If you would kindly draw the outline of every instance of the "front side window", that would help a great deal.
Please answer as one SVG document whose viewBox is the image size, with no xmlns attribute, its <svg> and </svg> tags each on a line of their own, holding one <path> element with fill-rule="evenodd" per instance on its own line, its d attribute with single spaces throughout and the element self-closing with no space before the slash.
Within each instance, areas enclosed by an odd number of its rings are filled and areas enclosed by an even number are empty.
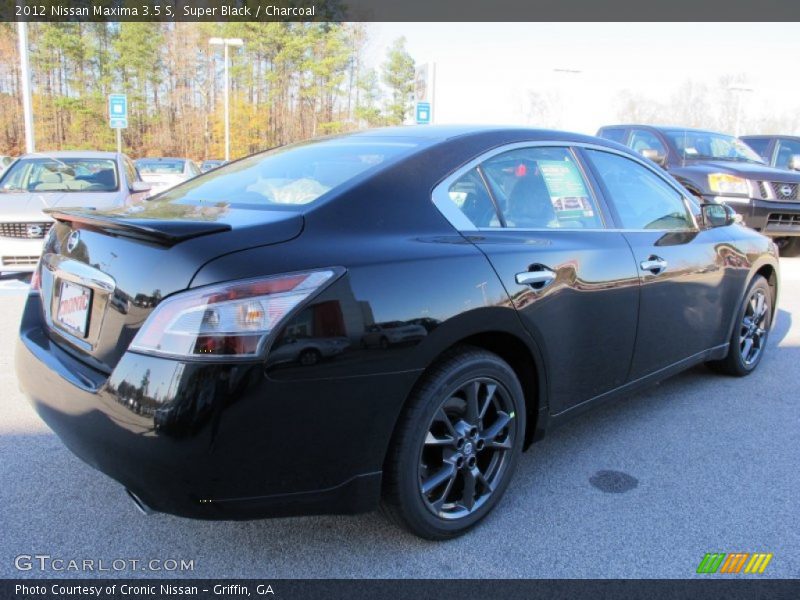
<svg viewBox="0 0 800 600">
<path fill-rule="evenodd" d="M 490 158 L 480 166 L 504 218 L 506 226 L 510 228 L 563 228 L 598 229 L 603 227 L 602 218 L 596 203 L 571 151 L 563 147 L 536 147 L 513 150 Z"/>
<path fill-rule="evenodd" d="M 105 159 L 61 158 L 42 156 L 18 159 L 4 174 L 0 183 L 0 193 L 31 192 L 111 192 L 118 190 L 118 178 L 115 160 Z"/>
<path fill-rule="evenodd" d="M 124 160 L 124 165 L 129 188 L 133 183 L 140 180 L 137 173 L 136 169 L 132 161 L 126 158 Z"/>
<path fill-rule="evenodd" d="M 641 153 L 645 150 L 655 150 L 662 155 L 666 155 L 666 149 L 660 139 L 652 132 L 645 130 L 634 130 L 631 137 L 630 146 L 636 153 Z"/>
<path fill-rule="evenodd" d="M 597 150 L 586 150 L 587 154 L 598 175 L 608 192 L 609 198 L 621 220 L 622 227 L 626 229 L 681 230 L 694 228 L 694 223 L 688 211 L 681 194 L 654 173 L 635 161 L 619 155 Z"/>
</svg>

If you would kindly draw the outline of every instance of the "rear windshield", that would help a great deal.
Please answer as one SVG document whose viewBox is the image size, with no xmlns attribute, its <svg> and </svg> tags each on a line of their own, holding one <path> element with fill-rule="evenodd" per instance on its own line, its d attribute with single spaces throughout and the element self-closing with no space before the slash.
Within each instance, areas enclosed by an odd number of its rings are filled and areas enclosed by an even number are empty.
<svg viewBox="0 0 800 600">
<path fill-rule="evenodd" d="M 19 159 L 5 172 L 0 180 L 0 193 L 29 192 L 109 192 L 118 190 L 118 179 L 115 161 L 111 159 L 65 158 L 42 156 Z"/>
<path fill-rule="evenodd" d="M 309 204 L 331 190 L 360 175 L 407 154 L 417 145 L 412 143 L 364 141 L 342 138 L 297 144 L 255 155 L 215 169 L 161 195 L 151 203 L 171 202 L 190 203 L 237 204 L 263 206 L 285 206 Z"/>
<path fill-rule="evenodd" d="M 185 161 L 181 160 L 136 160 L 136 166 L 140 173 L 141 174 L 182 174 L 184 171 Z"/>
</svg>

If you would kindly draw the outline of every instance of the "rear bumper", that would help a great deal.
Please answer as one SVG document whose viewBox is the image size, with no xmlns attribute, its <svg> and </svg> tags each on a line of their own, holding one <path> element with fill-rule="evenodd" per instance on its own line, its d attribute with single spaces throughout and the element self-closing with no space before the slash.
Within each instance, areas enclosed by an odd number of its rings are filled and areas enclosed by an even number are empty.
<svg viewBox="0 0 800 600">
<path fill-rule="evenodd" d="M 42 238 L 34 239 L 23 239 L 0 237 L 0 272 L 32 272 L 34 271 L 42 252 L 43 242 Z"/>
<path fill-rule="evenodd" d="M 375 508 L 379 497 L 382 465 L 388 442 L 407 389 L 411 386 L 416 375 L 408 373 L 326 380 L 281 382 L 266 378 L 262 364 L 227 364 L 187 363 L 126 353 L 110 376 L 91 369 L 51 341 L 41 326 L 41 310 L 37 295 L 31 295 L 26 306 L 15 360 L 19 384 L 45 422 L 55 431 L 69 449 L 81 459 L 120 482 L 151 510 L 200 519 L 239 519 L 308 514 L 361 512 Z"/>
</svg>

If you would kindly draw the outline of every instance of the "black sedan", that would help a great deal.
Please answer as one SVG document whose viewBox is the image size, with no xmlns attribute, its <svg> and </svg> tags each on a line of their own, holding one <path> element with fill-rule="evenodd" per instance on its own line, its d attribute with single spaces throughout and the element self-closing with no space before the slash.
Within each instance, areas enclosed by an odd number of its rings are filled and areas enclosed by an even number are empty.
<svg viewBox="0 0 800 600">
<path fill-rule="evenodd" d="M 420 536 L 440 540 L 461 534 L 486 516 L 500 500 L 523 450 L 553 427 L 589 408 L 702 362 L 733 376 L 749 375 L 762 361 L 779 291 L 777 252 L 771 240 L 741 225 L 723 204 L 702 205 L 661 169 L 614 142 L 573 134 L 523 129 L 426 127 L 379 130 L 297 144 L 240 160 L 181 184 L 146 205 L 106 212 L 57 211 L 25 308 L 17 351 L 18 380 L 39 413 L 77 456 L 124 484 L 141 509 L 207 519 L 233 519 L 313 513 L 354 513 L 382 506 L 391 517 Z M 303 361 L 301 352 L 270 361 L 271 353 L 297 339 L 312 339 L 337 348 Z M 363 344 L 371 331 L 388 322 L 418 332 L 397 344 Z"/>
</svg>

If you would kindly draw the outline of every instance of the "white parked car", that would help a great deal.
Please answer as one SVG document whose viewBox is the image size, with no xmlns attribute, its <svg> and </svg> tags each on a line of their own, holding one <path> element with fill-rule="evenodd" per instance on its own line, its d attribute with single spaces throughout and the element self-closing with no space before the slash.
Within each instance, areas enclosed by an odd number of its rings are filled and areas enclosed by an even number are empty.
<svg viewBox="0 0 800 600">
<path fill-rule="evenodd" d="M 352 344 L 347 337 L 314 338 L 308 337 L 290 337 L 278 341 L 270 350 L 268 365 L 295 362 L 303 366 L 309 366 L 317 364 L 320 360 L 340 354 Z"/>
<path fill-rule="evenodd" d="M 427 330 L 422 326 L 411 322 L 395 321 L 379 323 L 368 326 L 361 340 L 361 344 L 363 348 L 378 346 L 384 349 L 396 344 L 418 341 L 427 335 Z"/>
<path fill-rule="evenodd" d="M 136 161 L 136 166 L 142 179 L 151 185 L 153 195 L 160 193 L 200 174 L 201 170 L 194 161 L 186 158 L 158 157 L 160 158 L 143 158 Z"/>
<path fill-rule="evenodd" d="M 84 208 L 107 209 L 133 204 L 146 199 L 151 188 L 139 178 L 132 161 L 124 155 L 110 152 L 60 151 L 23 155 L 0 175 L 0 272 L 32 272 L 40 257 L 43 240 L 54 221 L 42 210 L 50 208 L 80 207 Z"/>
</svg>

